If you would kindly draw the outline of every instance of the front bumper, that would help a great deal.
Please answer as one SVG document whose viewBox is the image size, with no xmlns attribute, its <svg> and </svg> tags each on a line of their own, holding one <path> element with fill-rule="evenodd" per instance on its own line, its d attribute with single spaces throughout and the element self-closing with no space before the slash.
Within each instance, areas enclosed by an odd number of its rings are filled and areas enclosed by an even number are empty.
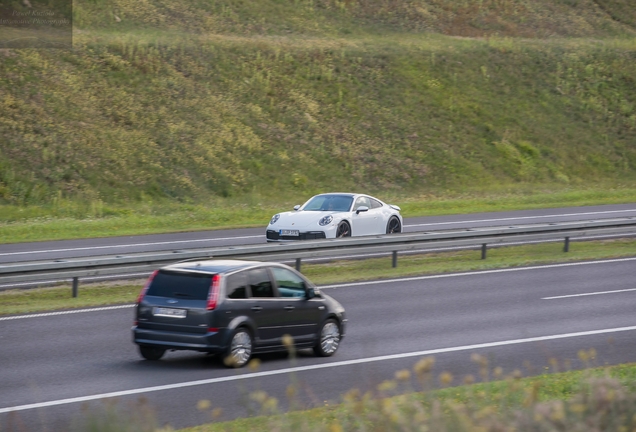
<svg viewBox="0 0 636 432">
<path fill-rule="evenodd" d="M 325 231 L 318 231 L 300 232 L 298 236 L 280 236 L 279 231 L 273 230 L 266 230 L 266 237 L 268 241 L 283 241 L 304 240 L 308 240 L 323 239 L 327 238 Z"/>
</svg>

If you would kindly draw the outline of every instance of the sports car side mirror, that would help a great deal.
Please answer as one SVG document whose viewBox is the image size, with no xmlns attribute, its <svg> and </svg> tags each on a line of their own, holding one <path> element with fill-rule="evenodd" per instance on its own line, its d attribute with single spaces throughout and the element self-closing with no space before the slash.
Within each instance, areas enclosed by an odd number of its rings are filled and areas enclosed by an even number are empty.
<svg viewBox="0 0 636 432">
<path fill-rule="evenodd" d="M 365 212 L 369 210 L 370 209 L 366 206 L 361 206 L 356 210 L 356 214 L 359 214 L 361 212 Z"/>
<path fill-rule="evenodd" d="M 296 211 L 300 208 L 300 205 L 296 205 L 292 208 Z"/>
</svg>

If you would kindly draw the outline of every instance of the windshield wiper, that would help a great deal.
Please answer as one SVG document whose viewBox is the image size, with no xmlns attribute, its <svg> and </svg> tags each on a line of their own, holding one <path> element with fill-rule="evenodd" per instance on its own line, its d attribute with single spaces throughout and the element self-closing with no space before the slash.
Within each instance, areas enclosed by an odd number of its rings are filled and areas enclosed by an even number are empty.
<svg viewBox="0 0 636 432">
<path fill-rule="evenodd" d="M 185 293 L 177 292 L 173 292 L 173 296 L 178 297 L 193 297 L 192 295 Z"/>
</svg>

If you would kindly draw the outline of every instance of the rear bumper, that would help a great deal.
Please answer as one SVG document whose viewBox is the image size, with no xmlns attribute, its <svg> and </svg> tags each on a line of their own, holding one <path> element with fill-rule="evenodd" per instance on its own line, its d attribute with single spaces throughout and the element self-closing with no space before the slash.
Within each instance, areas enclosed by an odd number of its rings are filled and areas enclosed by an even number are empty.
<svg viewBox="0 0 636 432">
<path fill-rule="evenodd" d="M 224 351 L 227 346 L 227 329 L 221 329 L 217 332 L 210 332 L 203 334 L 197 334 L 170 332 L 147 329 L 143 329 L 136 326 L 132 328 L 133 342 L 138 345 L 177 350 L 191 350 L 214 353 L 219 353 Z"/>
</svg>

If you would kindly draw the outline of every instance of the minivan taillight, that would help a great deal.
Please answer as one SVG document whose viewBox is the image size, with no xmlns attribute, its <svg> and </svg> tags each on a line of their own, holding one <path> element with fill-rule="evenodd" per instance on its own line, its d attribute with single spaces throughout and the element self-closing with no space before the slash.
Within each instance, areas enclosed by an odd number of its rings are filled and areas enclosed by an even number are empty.
<svg viewBox="0 0 636 432">
<path fill-rule="evenodd" d="M 218 295 L 220 288 L 221 277 L 219 274 L 215 274 L 212 279 L 212 283 L 209 292 L 207 304 L 207 310 L 213 310 L 216 308 L 217 304 Z"/>
<path fill-rule="evenodd" d="M 136 303 L 138 304 L 142 301 L 148 290 L 148 289 L 154 278 L 157 274 L 159 270 L 155 270 L 151 275 L 142 289 L 137 299 Z"/>
</svg>

